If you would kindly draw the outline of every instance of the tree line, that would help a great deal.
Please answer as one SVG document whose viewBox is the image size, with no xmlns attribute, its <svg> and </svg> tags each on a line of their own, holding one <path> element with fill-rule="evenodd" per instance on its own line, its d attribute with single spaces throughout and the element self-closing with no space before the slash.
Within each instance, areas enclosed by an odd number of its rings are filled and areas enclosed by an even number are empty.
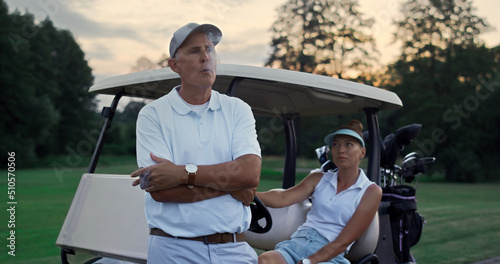
<svg viewBox="0 0 500 264">
<path fill-rule="evenodd" d="M 399 110 L 379 114 L 382 134 L 388 134 L 405 125 L 420 123 L 424 126 L 421 134 L 406 151 L 416 151 L 425 156 L 435 156 L 438 161 L 431 168 L 445 175 L 446 181 L 470 182 L 499 179 L 500 167 L 496 161 L 500 160 L 500 155 L 497 150 L 500 145 L 499 133 L 494 132 L 500 124 L 499 88 L 500 84 L 499 65 L 500 59 L 499 46 L 488 49 L 478 36 L 489 29 L 487 22 L 476 15 L 472 0 L 406 0 L 400 5 L 401 19 L 392 21 L 395 25 L 394 42 L 401 43 L 401 52 L 398 59 L 380 70 L 374 70 L 373 63 L 377 53 L 372 34 L 373 20 L 364 18 L 357 1 L 343 0 L 338 1 L 318 0 L 313 1 L 289 0 L 279 10 L 279 17 L 273 25 L 272 53 L 265 65 L 304 71 L 371 84 L 396 92 L 403 101 L 404 107 Z M 329 120 L 331 130 L 341 123 L 337 120 Z M 302 122 L 309 126 L 315 123 L 324 124 L 313 120 Z M 323 134 L 327 133 L 319 126 L 315 131 Z"/>
<path fill-rule="evenodd" d="M 404 108 L 379 114 L 382 136 L 392 133 L 399 127 L 414 123 L 422 123 L 423 131 L 404 152 L 417 151 L 423 156 L 435 156 L 438 161 L 431 166 L 433 171 L 444 174 L 447 181 L 471 182 L 499 180 L 500 166 L 495 162 L 500 160 L 500 154 L 496 151 L 500 141 L 495 129 L 500 126 L 499 86 L 499 47 L 487 47 L 480 39 L 480 34 L 490 29 L 486 21 L 476 15 L 472 0 L 406 0 L 400 5 L 400 18 L 391 22 L 395 25 L 394 42 L 401 44 L 400 57 L 387 65 L 381 65 L 374 37 L 376 21 L 360 13 L 357 1 L 347 0 L 289 0 L 279 8 L 277 18 L 272 27 L 271 52 L 264 66 L 308 72 L 369 84 L 396 92 L 403 101 Z M 95 96 L 87 92 L 93 81 L 92 72 L 70 31 L 56 29 L 48 18 L 37 25 L 32 14 L 9 13 L 5 3 L 0 0 L 0 53 L 0 75 L 2 108 L 1 145 L 5 150 L 18 152 L 19 159 L 27 165 L 65 153 L 73 146 L 78 146 L 87 128 L 99 128 L 102 121 L 97 112 Z M 296 126 L 298 138 L 298 155 L 313 158 L 315 148 L 321 146 L 323 136 L 351 118 L 363 120 L 364 115 L 329 117 L 299 117 Z M 115 117 L 114 124 L 104 150 L 107 154 L 135 155 L 135 119 L 144 102 L 133 101 Z M 285 136 L 279 131 L 280 123 L 279 117 L 257 117 L 257 127 L 263 155 L 283 155 Z M 136 71 L 166 66 L 167 57 L 163 54 L 157 63 L 142 57 L 132 69 Z M 276 131 L 266 134 L 266 127 L 273 127 Z M 87 156 L 92 151 L 84 151 Z"/>
<path fill-rule="evenodd" d="M 81 141 L 81 129 L 90 125 L 96 120 L 95 101 L 95 95 L 89 94 L 88 89 L 93 81 L 92 70 L 85 59 L 85 55 L 69 31 L 56 29 L 53 24 L 48 18 L 37 24 L 33 15 L 28 13 L 22 15 L 17 11 L 9 14 L 7 5 L 4 1 L 0 1 L 0 101 L 1 108 L 0 119 L 0 144 L 2 148 L 0 155 L 2 162 L 6 161 L 7 152 L 15 152 L 18 165 L 32 165 L 37 163 L 40 159 L 67 152 L 66 148 Z"/>
</svg>

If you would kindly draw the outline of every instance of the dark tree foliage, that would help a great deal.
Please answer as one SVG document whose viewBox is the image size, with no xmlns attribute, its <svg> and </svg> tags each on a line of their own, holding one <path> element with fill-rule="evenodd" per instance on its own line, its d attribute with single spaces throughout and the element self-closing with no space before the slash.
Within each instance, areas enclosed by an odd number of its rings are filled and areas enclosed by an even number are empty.
<svg viewBox="0 0 500 264">
<path fill-rule="evenodd" d="M 67 151 L 67 147 L 76 145 L 82 138 L 82 131 L 89 127 L 89 123 L 95 121 L 95 112 L 94 95 L 88 93 L 88 89 L 93 81 L 93 76 L 82 51 L 69 31 L 56 29 L 51 21 L 47 19 L 37 24 L 32 14 L 27 13 L 22 15 L 17 11 L 9 15 L 7 5 L 0 1 L 0 75 L 0 101 L 1 107 L 0 144 L 5 151 L 0 154 L 2 160 L 6 160 L 5 156 L 7 152 L 16 152 L 17 159 L 19 164 L 28 165 L 35 163 L 38 159 L 54 155 L 64 155 Z"/>
<path fill-rule="evenodd" d="M 498 135 L 484 133 L 498 123 L 500 112 L 495 100 L 498 96 L 498 48 L 488 49 L 478 38 L 479 34 L 488 28 L 486 22 L 475 15 L 471 0 L 409 0 L 402 5 L 403 19 L 397 22 L 398 30 L 394 36 L 403 43 L 401 58 L 389 68 L 389 73 L 395 82 L 393 89 L 402 99 L 404 107 L 395 114 L 387 117 L 387 121 L 397 127 L 417 122 L 423 124 L 423 131 L 413 145 L 413 149 L 419 151 L 424 155 L 437 156 L 437 161 L 432 167 L 442 169 L 447 181 L 471 182 L 498 178 L 499 166 L 492 160 L 499 160 L 500 156 L 493 146 L 498 146 Z"/>
<path fill-rule="evenodd" d="M 358 1 L 346 0 L 290 0 L 279 8 L 279 17 L 272 26 L 273 38 L 271 43 L 272 51 L 267 61 L 266 66 L 313 73 L 341 78 L 347 78 L 350 72 L 359 74 L 368 68 L 378 54 L 375 48 L 374 39 L 369 33 L 374 19 L 364 19 L 362 14 L 358 10 Z"/>
<path fill-rule="evenodd" d="M 130 101 L 123 110 L 116 113 L 103 149 L 103 154 L 116 155 L 136 155 L 136 121 L 140 111 L 145 105 L 145 101 Z"/>
<path fill-rule="evenodd" d="M 407 61 L 420 58 L 432 58 L 433 60 L 448 59 L 452 52 L 449 48 L 458 47 L 473 47 L 477 45 L 478 41 L 478 35 L 486 30 L 488 27 L 484 19 L 477 16 L 471 0 L 408 0 L 402 4 L 402 13 L 404 18 L 400 21 L 396 22 L 398 29 L 395 35 L 397 40 L 403 42 L 402 56 L 401 59 Z"/>
<path fill-rule="evenodd" d="M 272 26 L 273 37 L 271 43 L 272 52 L 266 62 L 266 66 L 330 76 L 338 78 L 359 80 L 368 71 L 378 55 L 373 38 L 370 34 L 374 19 L 365 19 L 358 9 L 358 1 L 346 0 L 335 1 L 329 0 L 290 0 L 278 9 L 278 18 Z M 329 116 L 313 117 L 295 117 L 295 127 L 297 134 L 297 155 L 315 158 L 314 149 L 323 145 L 324 136 L 348 121 L 349 117 L 333 117 Z M 285 153 L 283 146 L 286 140 L 283 134 L 284 129 L 282 125 L 278 123 L 281 117 L 259 117 L 257 121 L 257 127 L 262 148 L 262 152 L 267 155 L 276 155 Z"/>
</svg>

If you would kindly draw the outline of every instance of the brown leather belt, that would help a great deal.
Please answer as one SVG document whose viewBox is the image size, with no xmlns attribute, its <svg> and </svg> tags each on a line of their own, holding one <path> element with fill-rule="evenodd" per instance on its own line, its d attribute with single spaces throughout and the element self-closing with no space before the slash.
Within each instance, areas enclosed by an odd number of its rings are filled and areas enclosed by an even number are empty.
<svg viewBox="0 0 500 264">
<path fill-rule="evenodd" d="M 160 229 L 156 228 L 152 228 L 150 231 L 150 235 L 160 236 L 172 238 L 190 240 L 202 242 L 206 244 L 215 244 L 233 242 L 241 242 L 245 241 L 244 234 L 242 233 L 218 233 L 210 235 L 205 236 L 193 237 L 179 237 L 173 236 L 167 233 Z"/>
</svg>

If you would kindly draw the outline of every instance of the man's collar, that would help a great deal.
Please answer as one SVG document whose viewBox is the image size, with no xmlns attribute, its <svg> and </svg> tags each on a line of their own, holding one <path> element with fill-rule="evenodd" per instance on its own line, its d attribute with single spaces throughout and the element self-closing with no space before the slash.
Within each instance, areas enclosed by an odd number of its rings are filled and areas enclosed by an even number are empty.
<svg viewBox="0 0 500 264">
<path fill-rule="evenodd" d="M 189 113 L 191 110 L 187 104 L 186 106 L 186 104 L 178 92 L 178 88 L 179 90 L 181 85 L 174 87 L 171 91 L 168 96 L 169 97 L 169 101 L 173 108 L 177 113 L 181 115 L 185 115 Z M 220 108 L 220 94 L 212 89 L 211 94 L 209 101 L 208 109 L 210 109 L 214 111 Z"/>
</svg>

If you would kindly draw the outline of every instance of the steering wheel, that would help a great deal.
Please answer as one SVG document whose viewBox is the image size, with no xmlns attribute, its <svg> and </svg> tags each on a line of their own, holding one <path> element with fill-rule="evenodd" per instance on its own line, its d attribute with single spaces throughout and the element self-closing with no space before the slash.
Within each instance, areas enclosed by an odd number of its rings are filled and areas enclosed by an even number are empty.
<svg viewBox="0 0 500 264">
<path fill-rule="evenodd" d="M 248 230 L 257 233 L 265 233 L 269 231 L 271 229 L 272 225 L 272 218 L 267 208 L 261 200 L 256 195 L 254 198 L 254 203 L 251 204 L 250 207 L 252 213 L 252 217 L 250 227 Z M 263 227 L 257 222 L 264 217 L 266 221 L 266 225 Z"/>
</svg>

